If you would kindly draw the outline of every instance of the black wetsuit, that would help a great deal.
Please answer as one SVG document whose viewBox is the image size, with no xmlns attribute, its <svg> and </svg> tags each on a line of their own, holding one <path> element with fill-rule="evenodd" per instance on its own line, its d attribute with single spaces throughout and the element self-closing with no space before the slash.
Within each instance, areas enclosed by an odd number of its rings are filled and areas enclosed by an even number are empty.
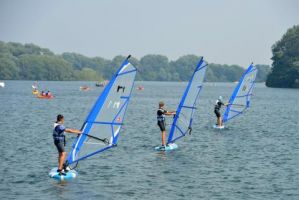
<svg viewBox="0 0 299 200">
<path fill-rule="evenodd" d="M 216 114 L 217 118 L 221 117 L 221 115 L 220 110 L 222 105 L 224 105 L 224 103 L 222 101 L 218 100 L 217 99 L 214 109 L 214 113 Z"/>
<path fill-rule="evenodd" d="M 165 115 L 167 112 L 167 111 L 161 108 L 160 107 L 157 111 L 157 124 L 159 127 L 161 131 L 165 131 Z"/>
</svg>

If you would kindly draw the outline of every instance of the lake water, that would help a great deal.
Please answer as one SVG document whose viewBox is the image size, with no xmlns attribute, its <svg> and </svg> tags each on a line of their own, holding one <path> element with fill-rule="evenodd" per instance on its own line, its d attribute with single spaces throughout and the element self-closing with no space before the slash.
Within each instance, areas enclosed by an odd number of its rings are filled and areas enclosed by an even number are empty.
<svg viewBox="0 0 299 200">
<path fill-rule="evenodd" d="M 299 199 L 299 105 L 299 90 L 266 88 L 263 84 L 257 84 L 252 101 L 252 108 L 246 113 L 230 122 L 227 129 L 218 131 L 211 128 L 215 120 L 213 109 L 216 98 L 221 94 L 227 100 L 236 84 L 230 83 L 205 83 L 193 124 L 193 134 L 177 142 L 179 148 L 173 152 L 165 153 L 154 152 L 153 147 L 160 144 L 160 133 L 156 123 L 156 115 L 157 103 L 162 100 L 166 103 L 166 109 L 175 110 L 187 83 L 137 82 L 135 86 L 142 85 L 146 88 L 142 91 L 135 90 L 128 108 L 124 128 L 119 139 L 118 147 L 102 153 L 79 163 L 77 179 L 62 184 L 48 177 L 48 171 L 57 165 L 57 151 L 52 140 L 52 128 L 57 114 L 62 113 L 65 117 L 65 126 L 72 128 L 80 128 L 94 102 L 102 89 L 93 87 L 93 90 L 85 92 L 79 91 L 79 87 L 83 85 L 94 86 L 93 82 L 39 82 L 42 88 L 49 88 L 56 97 L 52 100 L 43 100 L 35 98 L 31 93 L 31 81 L 6 81 L 6 88 L 0 88 L 0 131 L 1 135 L 0 148 L 0 199 L 138 199 L 214 199 L 241 200 Z M 67 134 L 67 150 L 71 145 L 75 137 Z M 169 124 L 172 118 L 167 118 Z"/>
</svg>

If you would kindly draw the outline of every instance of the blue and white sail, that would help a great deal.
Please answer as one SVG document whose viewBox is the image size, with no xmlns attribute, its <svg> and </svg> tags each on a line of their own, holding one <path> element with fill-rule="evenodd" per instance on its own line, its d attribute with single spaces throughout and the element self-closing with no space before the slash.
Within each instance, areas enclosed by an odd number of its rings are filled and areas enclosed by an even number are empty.
<svg viewBox="0 0 299 200">
<path fill-rule="evenodd" d="M 254 86 L 257 73 L 257 69 L 252 63 L 243 74 L 241 78 L 240 79 L 238 84 L 233 92 L 232 96 L 231 96 L 227 107 L 224 113 L 223 120 L 224 123 L 241 114 L 247 109 L 250 107 L 250 100 Z"/>
<path fill-rule="evenodd" d="M 128 60 L 130 55 L 121 65 L 110 81 L 104 89 L 91 110 L 84 123 L 81 130 L 83 133 L 77 137 L 70 153 L 67 159 L 67 164 L 71 164 L 104 151 L 113 147 L 116 146 L 119 134 L 124 120 L 126 109 L 128 105 L 134 83 L 137 70 Z"/>
<path fill-rule="evenodd" d="M 186 135 L 187 133 L 191 133 L 192 129 L 193 116 L 196 109 L 196 106 L 198 102 L 200 92 L 201 92 L 203 85 L 205 74 L 208 64 L 201 57 L 201 59 L 197 65 L 195 70 L 191 78 L 183 95 L 179 105 L 177 109 L 175 117 L 173 119 L 167 143 L 170 144 Z"/>
</svg>

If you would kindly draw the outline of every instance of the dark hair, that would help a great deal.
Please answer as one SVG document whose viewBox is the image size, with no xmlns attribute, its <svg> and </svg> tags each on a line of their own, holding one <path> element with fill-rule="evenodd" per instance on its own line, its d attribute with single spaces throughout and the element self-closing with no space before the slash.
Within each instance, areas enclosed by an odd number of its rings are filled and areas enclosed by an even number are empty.
<svg viewBox="0 0 299 200">
<path fill-rule="evenodd" d="M 61 120 L 65 117 L 63 115 L 59 114 L 57 116 L 57 121 L 56 122 L 62 121 Z"/>
</svg>

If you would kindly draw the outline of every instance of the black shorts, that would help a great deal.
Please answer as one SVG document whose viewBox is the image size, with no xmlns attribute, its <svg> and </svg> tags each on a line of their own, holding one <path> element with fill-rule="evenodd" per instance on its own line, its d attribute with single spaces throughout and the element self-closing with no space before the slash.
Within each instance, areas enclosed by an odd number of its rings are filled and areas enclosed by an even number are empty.
<svg viewBox="0 0 299 200">
<path fill-rule="evenodd" d="M 65 152 L 64 145 L 64 141 L 58 140 L 54 140 L 54 143 L 57 148 L 58 152 L 60 153 Z"/>
<path fill-rule="evenodd" d="M 158 125 L 161 131 L 165 131 L 165 122 L 163 121 L 158 121 L 157 125 Z"/>
<path fill-rule="evenodd" d="M 219 111 L 220 110 L 215 109 L 214 112 L 216 114 L 217 118 L 221 117 L 221 115 Z"/>
</svg>

